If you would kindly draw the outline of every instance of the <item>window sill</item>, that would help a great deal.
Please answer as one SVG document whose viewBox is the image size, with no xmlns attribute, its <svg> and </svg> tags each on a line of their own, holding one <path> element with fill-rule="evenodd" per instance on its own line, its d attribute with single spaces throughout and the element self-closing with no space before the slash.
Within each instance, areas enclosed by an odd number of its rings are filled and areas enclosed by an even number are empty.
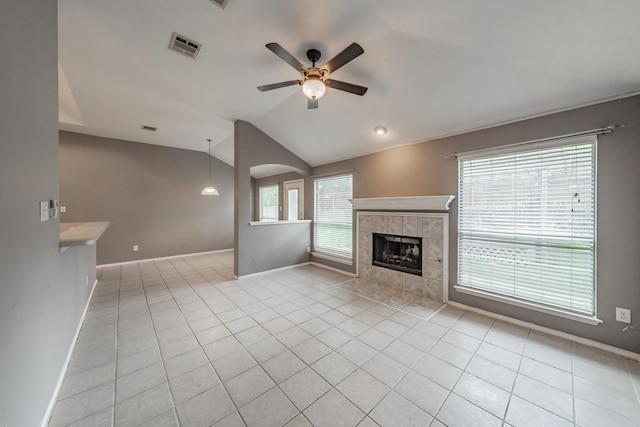
<svg viewBox="0 0 640 427">
<path fill-rule="evenodd" d="M 471 288 L 464 286 L 457 285 L 453 288 L 459 292 L 507 304 L 540 312 L 571 320 L 596 326 L 604 322 L 596 317 L 587 316 L 552 308 L 531 302 L 527 302 L 504 296 L 494 294 L 480 290 Z"/>
<path fill-rule="evenodd" d="M 316 252 L 311 252 L 311 255 L 315 257 L 335 262 L 343 264 L 352 266 L 353 265 L 353 261 L 351 260 L 335 257 L 328 255 Z"/>
<path fill-rule="evenodd" d="M 292 224 L 307 223 L 311 223 L 311 220 L 301 220 L 287 221 L 281 220 L 283 221 L 251 221 L 248 225 L 255 226 L 262 226 L 275 225 Z"/>
</svg>

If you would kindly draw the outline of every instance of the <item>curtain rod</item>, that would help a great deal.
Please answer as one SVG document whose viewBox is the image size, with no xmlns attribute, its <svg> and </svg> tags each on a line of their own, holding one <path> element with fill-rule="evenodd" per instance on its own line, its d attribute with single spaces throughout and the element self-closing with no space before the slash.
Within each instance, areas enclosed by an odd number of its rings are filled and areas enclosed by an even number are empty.
<svg viewBox="0 0 640 427">
<path fill-rule="evenodd" d="M 464 155 L 483 152 L 488 152 L 494 150 L 536 143 L 541 142 L 550 141 L 574 137 L 593 135 L 606 134 L 611 132 L 617 128 L 625 127 L 627 124 L 617 124 L 585 131 L 578 132 L 567 134 L 544 138 L 509 144 L 490 148 L 450 154 L 442 157 L 443 159 L 447 159 Z"/>
</svg>

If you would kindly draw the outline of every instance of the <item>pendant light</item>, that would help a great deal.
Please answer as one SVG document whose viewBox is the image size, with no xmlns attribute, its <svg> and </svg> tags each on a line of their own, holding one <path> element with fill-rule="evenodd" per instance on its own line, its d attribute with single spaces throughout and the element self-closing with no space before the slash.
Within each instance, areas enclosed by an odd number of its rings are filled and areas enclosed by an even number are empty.
<svg viewBox="0 0 640 427">
<path fill-rule="evenodd" d="M 206 196 L 212 196 L 219 195 L 219 194 L 218 190 L 211 185 L 211 139 L 207 139 L 209 146 L 208 156 L 209 162 L 209 185 L 202 190 L 201 195 Z"/>
</svg>

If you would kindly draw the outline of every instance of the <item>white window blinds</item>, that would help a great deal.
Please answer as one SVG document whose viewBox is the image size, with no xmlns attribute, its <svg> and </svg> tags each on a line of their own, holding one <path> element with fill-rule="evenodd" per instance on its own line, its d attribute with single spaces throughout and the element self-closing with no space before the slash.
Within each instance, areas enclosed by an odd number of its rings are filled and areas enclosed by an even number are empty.
<svg viewBox="0 0 640 427">
<path fill-rule="evenodd" d="M 315 205 L 314 228 L 314 251 L 326 255 L 347 260 L 352 260 L 352 206 L 349 200 L 353 197 L 352 184 L 352 174 L 315 179 Z"/>
<path fill-rule="evenodd" d="M 458 246 L 458 285 L 582 314 L 595 315 L 595 135 L 587 141 L 556 143 L 552 146 L 520 148 L 518 152 L 505 153 L 473 158 L 459 158 L 459 223 Z"/>
<path fill-rule="evenodd" d="M 278 206 L 278 199 L 279 189 L 278 185 L 272 185 L 268 186 L 263 186 L 259 187 L 260 221 L 278 221 L 279 217 Z"/>
</svg>

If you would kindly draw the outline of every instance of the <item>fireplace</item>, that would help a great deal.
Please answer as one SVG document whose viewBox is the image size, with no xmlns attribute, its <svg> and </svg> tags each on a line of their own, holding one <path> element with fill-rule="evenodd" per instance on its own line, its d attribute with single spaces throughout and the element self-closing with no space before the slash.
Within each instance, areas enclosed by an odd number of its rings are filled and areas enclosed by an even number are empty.
<svg viewBox="0 0 640 427">
<path fill-rule="evenodd" d="M 447 260 L 448 248 L 448 213 L 428 212 L 407 212 L 391 211 L 387 212 L 359 211 L 357 215 L 357 275 L 364 282 L 385 286 L 444 302 L 448 301 L 448 264 Z M 384 236 L 397 236 L 400 240 L 400 252 L 402 248 L 402 239 L 412 239 L 406 243 L 411 243 L 412 253 L 419 252 L 421 256 L 408 257 L 420 263 L 418 268 L 412 263 L 405 263 L 405 268 L 400 268 L 393 262 L 394 267 L 386 268 L 383 254 L 385 245 L 392 246 L 385 237 L 374 246 L 374 238 L 376 234 Z M 378 262 L 373 262 L 378 252 Z M 417 271 L 408 272 L 407 268 Z M 402 261 L 402 252 L 398 255 Z M 417 273 L 421 270 L 422 274 Z"/>
<path fill-rule="evenodd" d="M 422 276 L 422 237 L 410 237 L 404 236 L 373 233 L 372 260 L 372 265 L 419 276 Z"/>
</svg>

